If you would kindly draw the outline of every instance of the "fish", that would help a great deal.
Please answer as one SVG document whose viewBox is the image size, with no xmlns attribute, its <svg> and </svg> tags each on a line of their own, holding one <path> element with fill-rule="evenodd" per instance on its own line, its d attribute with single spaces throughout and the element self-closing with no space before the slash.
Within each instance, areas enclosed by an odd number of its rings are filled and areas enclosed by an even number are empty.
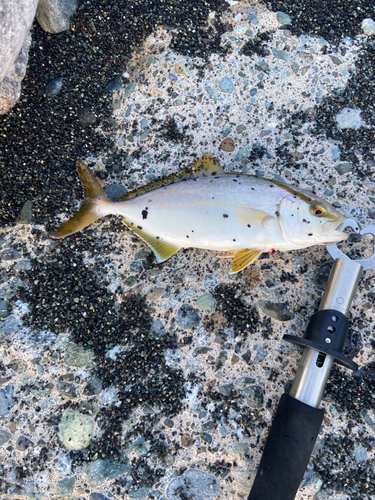
<svg viewBox="0 0 375 500">
<path fill-rule="evenodd" d="M 97 220 L 110 214 L 120 216 L 125 225 L 151 248 L 158 263 L 163 262 L 183 248 L 197 248 L 218 251 L 233 259 L 230 272 L 237 273 L 254 262 L 264 252 L 287 251 L 328 244 L 348 239 L 348 234 L 338 229 L 346 218 L 329 203 L 311 192 L 274 180 L 231 172 L 227 173 L 210 155 L 206 155 L 189 168 L 126 194 L 117 201 L 112 201 L 106 194 L 98 180 L 83 161 L 76 162 L 86 194 L 86 202 L 79 211 L 50 237 L 54 239 L 61 239 L 80 231 Z"/>
</svg>

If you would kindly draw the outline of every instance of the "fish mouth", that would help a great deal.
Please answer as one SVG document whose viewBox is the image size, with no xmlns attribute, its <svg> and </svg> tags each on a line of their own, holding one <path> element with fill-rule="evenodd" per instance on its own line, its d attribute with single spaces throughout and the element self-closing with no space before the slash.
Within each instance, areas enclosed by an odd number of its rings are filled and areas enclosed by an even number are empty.
<svg viewBox="0 0 375 500">
<path fill-rule="evenodd" d="M 349 234 L 345 232 L 340 230 L 341 226 L 342 226 L 346 219 L 344 217 L 340 218 L 339 218 L 334 221 L 327 221 L 324 225 L 323 227 L 326 234 L 329 239 L 329 243 L 333 243 L 341 241 L 347 240 L 349 236 Z"/>
</svg>

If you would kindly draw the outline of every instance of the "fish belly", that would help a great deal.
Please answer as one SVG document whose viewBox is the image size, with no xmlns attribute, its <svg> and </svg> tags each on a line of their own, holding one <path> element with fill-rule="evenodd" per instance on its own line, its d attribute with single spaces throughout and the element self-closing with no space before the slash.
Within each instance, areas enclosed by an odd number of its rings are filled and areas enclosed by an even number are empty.
<svg viewBox="0 0 375 500">
<path fill-rule="evenodd" d="M 113 203 L 111 212 L 124 217 L 127 222 L 152 236 L 180 247 L 192 247 L 216 250 L 254 249 L 266 251 L 273 249 L 287 249 L 278 224 L 276 215 L 277 207 L 285 193 L 277 186 L 273 186 L 270 181 L 244 176 L 223 175 L 219 177 L 185 181 L 163 187 L 124 202 Z M 238 218 L 238 208 L 246 217 Z M 258 216 L 264 214 L 262 223 Z"/>
</svg>

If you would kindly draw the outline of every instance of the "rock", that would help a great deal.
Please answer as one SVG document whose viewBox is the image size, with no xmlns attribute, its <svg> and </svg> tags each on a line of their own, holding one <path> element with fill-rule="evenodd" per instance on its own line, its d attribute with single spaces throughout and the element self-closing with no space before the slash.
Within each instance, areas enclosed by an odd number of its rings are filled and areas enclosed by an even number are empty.
<svg viewBox="0 0 375 500">
<path fill-rule="evenodd" d="M 118 92 L 122 90 L 121 75 L 116 75 L 113 79 L 109 81 L 104 90 L 110 92 Z"/>
<path fill-rule="evenodd" d="M 375 34 L 375 22 L 371 18 L 367 18 L 362 21 L 361 26 L 362 29 L 365 34 Z"/>
<path fill-rule="evenodd" d="M 346 173 L 350 172 L 353 166 L 352 164 L 348 162 L 343 162 L 345 163 L 341 163 L 334 167 L 339 174 L 339 175 L 343 175 Z"/>
<path fill-rule="evenodd" d="M 20 259 L 22 256 L 19 252 L 10 248 L 9 248 L 5 250 L 3 250 L 0 254 L 0 261 L 14 261 Z"/>
<path fill-rule="evenodd" d="M 131 468 L 129 464 L 120 462 L 118 460 L 110 459 L 104 460 L 100 459 L 90 463 L 87 467 L 85 471 L 89 481 L 91 487 L 95 487 L 104 483 L 105 482 L 115 478 L 125 473 L 130 472 Z"/>
<path fill-rule="evenodd" d="M 164 421 L 164 425 L 169 428 L 173 428 L 174 423 L 173 420 L 172 420 L 168 418 L 167 417 Z"/>
<path fill-rule="evenodd" d="M 106 186 L 104 190 L 109 198 L 111 198 L 111 200 L 116 201 L 128 192 L 125 186 L 124 186 L 120 184 L 112 184 L 107 186 Z"/>
<path fill-rule="evenodd" d="M 20 359 L 15 359 L 11 361 L 10 362 L 8 366 L 15 372 L 18 373 L 22 373 L 26 371 L 28 365 L 27 364 L 24 360 Z"/>
<path fill-rule="evenodd" d="M 368 454 L 366 448 L 360 445 L 358 445 L 354 447 L 354 457 L 357 463 L 361 464 L 365 463 L 368 459 Z"/>
<path fill-rule="evenodd" d="M 334 64 L 336 65 L 340 65 L 342 64 L 342 60 L 340 59 L 336 56 L 330 54 L 329 56 Z"/>
<path fill-rule="evenodd" d="M 94 429 L 94 422 L 93 418 L 87 415 L 84 415 L 69 409 L 66 409 L 62 415 L 59 427 L 62 441 L 68 449 L 75 450 L 79 450 L 88 446 L 93 435 Z"/>
<path fill-rule="evenodd" d="M 250 23 L 251 23 L 257 26 L 259 23 L 257 12 L 255 9 L 248 8 L 247 11 L 247 17 Z"/>
<path fill-rule="evenodd" d="M 72 460 L 66 455 L 63 455 L 59 460 L 55 467 L 56 472 L 63 475 L 67 475 L 71 473 Z"/>
<path fill-rule="evenodd" d="M 85 396 L 91 396 L 99 394 L 102 390 L 102 384 L 99 378 L 95 376 L 94 376 L 92 377 L 91 377 L 86 386 L 83 392 L 84 397 Z"/>
<path fill-rule="evenodd" d="M 147 294 L 147 298 L 150 302 L 154 302 L 163 296 L 166 291 L 165 287 L 153 287 Z"/>
<path fill-rule="evenodd" d="M 81 124 L 85 126 L 86 125 L 93 124 L 95 123 L 97 118 L 95 114 L 89 107 L 86 106 L 79 109 L 78 114 L 78 118 Z M 105 190 L 108 195 L 107 190 L 107 186 Z"/>
<path fill-rule="evenodd" d="M 218 392 L 221 394 L 225 396 L 230 396 L 232 392 L 233 388 L 233 384 L 225 384 L 220 386 L 219 385 Z"/>
<path fill-rule="evenodd" d="M 131 83 L 127 85 L 124 92 L 124 96 L 127 97 L 131 95 L 131 94 L 135 92 L 136 88 L 136 84 L 135 83 Z"/>
<path fill-rule="evenodd" d="M 12 434 L 8 432 L 1 429 L 0 430 L 0 446 L 1 446 L 11 439 L 12 435 Z"/>
<path fill-rule="evenodd" d="M 29 447 L 34 445 L 34 443 L 29 439 L 24 436 L 20 436 L 17 440 L 15 448 L 20 451 L 26 451 Z"/>
<path fill-rule="evenodd" d="M 181 445 L 186 448 L 187 448 L 193 445 L 195 441 L 195 438 L 190 434 L 183 434 L 181 437 Z"/>
<path fill-rule="evenodd" d="M 223 151 L 228 152 L 233 152 L 235 148 L 234 140 L 231 138 L 225 138 L 221 143 L 220 147 Z"/>
<path fill-rule="evenodd" d="M 94 492 L 90 494 L 89 500 L 109 500 L 109 498 L 102 494 L 100 493 Z"/>
<path fill-rule="evenodd" d="M 71 493 L 72 495 L 75 485 L 75 479 L 76 478 L 73 477 L 69 478 L 65 478 L 59 481 L 58 481 L 56 489 L 56 495 L 60 497 L 67 498 Z"/>
<path fill-rule="evenodd" d="M 287 303 L 280 303 L 269 301 L 259 300 L 258 303 L 259 306 L 264 313 L 265 314 L 279 321 L 288 321 L 294 318 L 295 314 L 288 309 Z"/>
<path fill-rule="evenodd" d="M 250 364 L 251 358 L 251 352 L 252 351 L 248 350 L 243 354 L 241 355 L 242 359 L 248 364 Z"/>
<path fill-rule="evenodd" d="M 252 151 L 252 150 L 251 146 L 247 145 L 240 149 L 235 158 L 235 161 L 241 161 L 248 158 L 250 155 Z"/>
<path fill-rule="evenodd" d="M 32 220 L 32 207 L 34 203 L 34 201 L 29 200 L 24 203 L 24 204 L 19 215 L 17 220 L 17 224 L 21 225 L 22 224 L 30 224 Z"/>
<path fill-rule="evenodd" d="M 8 303 L 6 299 L 0 298 L 0 320 L 4 320 L 8 315 Z"/>
<path fill-rule="evenodd" d="M 237 467 L 233 469 L 232 474 L 233 474 L 235 483 L 238 489 L 243 492 L 247 492 L 250 491 L 253 482 L 255 477 L 255 471 L 249 470 L 242 467 Z"/>
<path fill-rule="evenodd" d="M 36 15 L 36 19 L 43 30 L 49 33 L 59 33 L 68 30 L 70 27 L 70 18 L 75 12 L 77 5 L 77 0 L 39 0 Z"/>
<path fill-rule="evenodd" d="M 210 314 L 208 313 L 212 313 L 215 309 L 216 305 L 216 301 L 212 296 L 211 294 L 204 294 L 199 297 L 196 301 L 197 306 L 204 312 Z"/>
<path fill-rule="evenodd" d="M 48 82 L 45 87 L 45 94 L 48 98 L 59 93 L 62 88 L 64 79 L 63 77 L 58 77 Z"/>
<path fill-rule="evenodd" d="M 331 158 L 334 160 L 339 160 L 341 155 L 341 150 L 339 146 L 334 146 L 331 151 Z"/>
<path fill-rule="evenodd" d="M 234 460 L 244 458 L 249 452 L 249 446 L 245 443 L 236 443 L 235 445 L 230 452 L 229 451 L 228 457 L 230 460 Z"/>
<path fill-rule="evenodd" d="M 27 2 L 20 0 L 9 1 L 1 2 L 0 31 L 0 115 L 8 112 L 15 104 L 18 100 L 21 92 L 21 82 L 26 72 L 26 68 L 28 60 L 28 52 L 31 42 L 30 30 L 36 11 L 38 0 L 31 0 Z"/>
<path fill-rule="evenodd" d="M 375 210 L 369 210 L 368 212 L 368 216 L 372 219 L 375 219 Z"/>
<path fill-rule="evenodd" d="M 172 480 L 168 486 L 166 495 L 168 500 L 179 500 L 182 498 L 187 498 L 197 500 L 214 500 L 219 492 L 219 485 L 217 479 L 212 475 L 205 472 L 193 469 L 189 469 L 179 477 Z"/>
<path fill-rule="evenodd" d="M 21 321 L 17 318 L 13 316 L 9 316 L 1 323 L 0 324 L 0 342 L 2 337 L 5 337 L 10 335 L 14 333 L 20 329 L 21 325 Z"/>
<path fill-rule="evenodd" d="M 276 17 L 278 22 L 283 25 L 288 25 L 292 23 L 291 19 L 288 14 L 279 11 L 279 12 L 276 13 Z"/>
<path fill-rule="evenodd" d="M 192 354 L 193 357 L 197 357 L 199 355 L 205 354 L 213 350 L 213 349 L 209 347 L 203 346 L 204 347 L 199 347 L 195 348 Z"/>
<path fill-rule="evenodd" d="M 141 437 L 140 437 L 129 447 L 126 453 L 127 454 L 131 454 L 129 453 L 133 452 L 139 457 L 145 455 L 148 451 L 148 449 L 145 444 L 145 438 Z"/>
<path fill-rule="evenodd" d="M 265 350 L 261 345 L 259 348 L 258 346 L 257 352 L 252 363 L 255 364 L 259 363 L 264 360 L 267 355 L 267 350 Z"/>
<path fill-rule="evenodd" d="M 256 385 L 252 385 L 252 386 L 244 388 L 242 392 L 242 394 L 247 404 L 252 408 L 261 408 L 263 405 L 264 399 L 263 394 L 263 390 L 260 386 Z"/>
<path fill-rule="evenodd" d="M 185 61 L 180 61 L 176 63 L 174 67 L 175 71 L 177 74 L 181 74 L 187 77 L 190 77 L 190 73 L 184 62 Z"/>
<path fill-rule="evenodd" d="M 131 492 L 130 492 L 126 495 L 125 496 L 125 500 L 145 500 L 148 496 L 150 492 L 150 491 L 148 488 L 144 487 Z"/>
<path fill-rule="evenodd" d="M 206 443 L 212 443 L 212 436 L 208 433 L 206 432 L 202 432 L 200 435 L 201 439 Z"/>
<path fill-rule="evenodd" d="M 0 391 L 0 417 L 4 417 L 8 415 L 10 411 L 10 410 L 14 405 L 14 401 L 13 397 L 14 393 L 14 388 L 13 384 L 9 383 L 5 388 L 1 388 Z"/>
<path fill-rule="evenodd" d="M 94 365 L 95 360 L 95 356 L 93 352 L 89 350 L 77 345 L 73 343 L 69 343 L 66 348 L 65 353 L 65 365 L 70 366 L 87 369 L 91 369 Z"/>
<path fill-rule="evenodd" d="M 64 381 L 61 381 L 57 383 L 56 388 L 60 395 L 65 397 L 69 399 L 76 399 L 78 398 L 78 394 L 75 385 Z"/>
<path fill-rule="evenodd" d="M 360 115 L 362 110 L 361 109 L 343 108 L 336 116 L 335 118 L 339 128 L 341 129 L 345 129 L 349 128 L 353 129 L 357 129 L 365 125 L 365 124 Z"/>
<path fill-rule="evenodd" d="M 202 427 L 202 431 L 208 431 L 214 429 L 216 426 L 215 422 L 212 420 L 211 420 L 207 422 L 203 424 L 202 423 L 201 429 Z"/>
<path fill-rule="evenodd" d="M 275 49 L 271 48 L 272 52 L 275 58 L 277 58 L 281 60 L 288 61 L 289 59 L 289 54 L 286 52 L 282 50 Z"/>
<path fill-rule="evenodd" d="M 200 317 L 196 309 L 191 306 L 192 305 L 187 304 L 183 304 L 177 312 L 176 321 L 179 326 L 184 329 L 194 329 L 199 325 L 200 321 Z"/>
<path fill-rule="evenodd" d="M 221 81 L 219 85 L 220 89 L 222 92 L 231 94 L 234 90 L 234 85 L 232 81 L 229 77 L 224 77 Z"/>
</svg>

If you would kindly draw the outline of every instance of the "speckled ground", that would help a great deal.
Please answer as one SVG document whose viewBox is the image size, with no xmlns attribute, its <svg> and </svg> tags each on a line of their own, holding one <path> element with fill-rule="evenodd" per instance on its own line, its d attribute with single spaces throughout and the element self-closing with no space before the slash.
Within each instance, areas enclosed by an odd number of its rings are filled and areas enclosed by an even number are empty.
<svg viewBox="0 0 375 500">
<path fill-rule="evenodd" d="M 229 275 L 230 262 L 204 250 L 184 250 L 159 266 L 148 248 L 113 217 L 99 221 L 81 233 L 61 242 L 50 240 L 48 233 L 77 209 L 83 197 L 74 164 L 76 159 L 87 160 L 110 194 L 115 197 L 189 165 L 207 153 L 212 155 L 227 169 L 274 178 L 312 189 L 365 227 L 375 219 L 375 165 L 374 36 L 363 34 L 360 21 L 375 14 L 368 2 L 347 2 L 343 12 L 338 1 L 322 4 L 291 2 L 259 4 L 244 2 L 186 2 L 179 10 L 173 2 L 136 2 L 80 5 L 70 31 L 56 37 L 46 36 L 35 26 L 30 68 L 20 103 L 11 114 L 1 119 L 1 150 L 0 309 L 0 492 L 3 498 L 144 499 L 224 499 L 247 498 L 279 397 L 291 387 L 301 352 L 281 340 L 284 333 L 301 334 L 317 307 L 333 262 L 323 247 L 263 256 L 252 266 L 235 276 Z M 375 388 L 374 335 L 374 271 L 368 271 L 362 279 L 351 313 L 346 353 L 361 366 L 356 374 L 334 367 L 322 404 L 326 411 L 323 427 L 297 500 L 375 498 L 374 463 L 375 419 L 373 397 Z M 361 109 L 362 127 L 340 129 L 335 118 L 343 108 Z M 346 248 L 354 258 L 371 252 L 370 241 L 352 236 Z M 64 76 L 63 86 L 57 94 L 45 95 L 44 83 Z M 188 481 L 201 487 L 189 493 Z M 291 15 L 291 25 L 280 13 Z"/>
</svg>

